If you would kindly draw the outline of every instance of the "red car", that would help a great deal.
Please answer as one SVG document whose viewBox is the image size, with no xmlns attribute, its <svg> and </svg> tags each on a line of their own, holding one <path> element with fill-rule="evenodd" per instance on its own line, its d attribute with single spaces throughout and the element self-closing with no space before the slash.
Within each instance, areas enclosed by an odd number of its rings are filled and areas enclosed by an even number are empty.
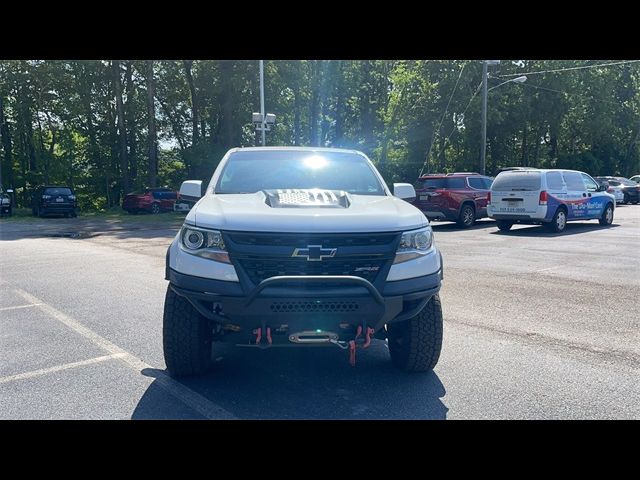
<svg viewBox="0 0 640 480">
<path fill-rule="evenodd" d="M 416 199 L 413 203 L 418 208 L 431 220 L 445 220 L 457 222 L 460 227 L 467 228 L 473 225 L 476 219 L 487 217 L 487 200 L 492 181 L 490 177 L 483 176 L 476 173 L 454 173 L 452 174 L 431 174 L 420 177 L 416 183 Z"/>
<path fill-rule="evenodd" d="M 153 188 L 147 189 L 143 192 L 135 192 L 125 195 L 121 208 L 131 214 L 135 214 L 139 212 L 144 211 L 156 214 L 165 211 L 172 211 L 177 198 L 178 192 L 172 190 L 167 188 Z"/>
</svg>

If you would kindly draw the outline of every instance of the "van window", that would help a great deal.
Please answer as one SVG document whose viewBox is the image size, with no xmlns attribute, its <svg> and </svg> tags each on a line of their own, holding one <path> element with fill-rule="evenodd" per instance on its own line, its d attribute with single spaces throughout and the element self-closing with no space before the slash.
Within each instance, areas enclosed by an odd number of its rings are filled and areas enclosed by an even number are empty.
<svg viewBox="0 0 640 480">
<path fill-rule="evenodd" d="M 560 172 L 554 171 L 556 172 L 547 172 L 546 175 L 547 185 L 548 189 L 553 190 L 563 190 L 563 183 L 562 176 Z"/>
<path fill-rule="evenodd" d="M 581 174 L 577 172 L 564 171 L 562 172 L 565 182 L 567 186 L 567 190 L 572 191 L 585 191 L 585 186 Z"/>
<path fill-rule="evenodd" d="M 598 184 L 588 175 L 584 173 L 582 173 L 582 177 L 585 185 L 587 189 L 587 191 L 592 192 L 596 192 L 598 189 Z"/>
<path fill-rule="evenodd" d="M 536 171 L 507 171 L 499 174 L 493 182 L 491 189 L 495 191 L 532 191 L 539 190 L 541 186 L 540 172 Z"/>
</svg>

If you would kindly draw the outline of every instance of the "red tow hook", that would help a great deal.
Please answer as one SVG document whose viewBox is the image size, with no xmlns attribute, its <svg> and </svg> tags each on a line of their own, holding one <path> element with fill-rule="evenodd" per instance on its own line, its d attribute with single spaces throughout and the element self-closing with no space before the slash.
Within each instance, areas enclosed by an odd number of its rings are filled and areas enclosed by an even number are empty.
<svg viewBox="0 0 640 480">
<path fill-rule="evenodd" d="M 267 341 L 269 345 L 273 345 L 272 344 L 271 330 L 270 327 L 267 327 L 266 330 L 266 335 Z"/>
<path fill-rule="evenodd" d="M 355 339 L 349 342 L 349 362 L 351 366 L 355 366 L 356 362 L 356 349 L 358 346 L 355 342 L 362 333 L 362 326 L 358 326 L 357 329 Z M 368 327 L 366 331 L 365 338 L 365 342 L 359 347 L 364 349 L 368 348 L 371 344 L 372 336 L 376 331 L 372 328 Z"/>
<path fill-rule="evenodd" d="M 370 345 L 372 339 L 371 337 L 375 332 L 376 331 L 372 328 L 368 327 L 367 330 L 365 338 L 366 339 L 365 342 L 362 346 L 362 348 L 368 348 Z"/>
</svg>

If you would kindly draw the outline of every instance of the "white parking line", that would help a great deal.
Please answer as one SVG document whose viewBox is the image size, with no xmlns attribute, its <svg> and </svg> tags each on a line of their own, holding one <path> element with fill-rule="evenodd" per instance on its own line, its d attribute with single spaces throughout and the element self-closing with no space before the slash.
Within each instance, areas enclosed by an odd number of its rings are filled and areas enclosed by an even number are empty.
<svg viewBox="0 0 640 480">
<path fill-rule="evenodd" d="M 0 384 L 12 382 L 13 381 L 26 379 L 69 369 L 93 364 L 117 358 L 121 358 L 125 355 L 119 353 L 117 354 L 107 355 L 86 360 L 64 364 L 48 368 L 45 368 L 19 374 L 4 377 L 0 377 Z"/>
<path fill-rule="evenodd" d="M 41 305 L 39 304 L 26 304 L 28 305 L 24 305 L 7 307 L 0 308 L 0 312 L 5 311 L 19 309 L 27 308 Z"/>
<path fill-rule="evenodd" d="M 137 372 L 147 369 L 153 369 L 153 367 L 99 335 L 72 318 L 25 291 L 15 288 L 15 292 L 29 302 L 37 305 L 40 309 L 112 355 L 116 355 L 123 361 Z M 162 371 L 158 371 L 156 379 L 158 385 L 164 388 L 175 397 L 208 419 L 238 419 L 233 414 L 175 380 Z"/>
</svg>

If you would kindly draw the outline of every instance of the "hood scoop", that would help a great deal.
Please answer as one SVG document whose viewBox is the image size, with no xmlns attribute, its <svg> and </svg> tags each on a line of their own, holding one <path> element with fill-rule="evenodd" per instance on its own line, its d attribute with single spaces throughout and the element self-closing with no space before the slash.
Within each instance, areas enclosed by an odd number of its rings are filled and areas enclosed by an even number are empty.
<svg viewBox="0 0 640 480">
<path fill-rule="evenodd" d="M 264 203 L 273 208 L 302 208 L 306 207 L 323 208 L 347 208 L 351 205 L 347 192 L 336 190 L 308 189 L 278 189 L 276 190 L 264 190 L 266 198 Z"/>
</svg>

